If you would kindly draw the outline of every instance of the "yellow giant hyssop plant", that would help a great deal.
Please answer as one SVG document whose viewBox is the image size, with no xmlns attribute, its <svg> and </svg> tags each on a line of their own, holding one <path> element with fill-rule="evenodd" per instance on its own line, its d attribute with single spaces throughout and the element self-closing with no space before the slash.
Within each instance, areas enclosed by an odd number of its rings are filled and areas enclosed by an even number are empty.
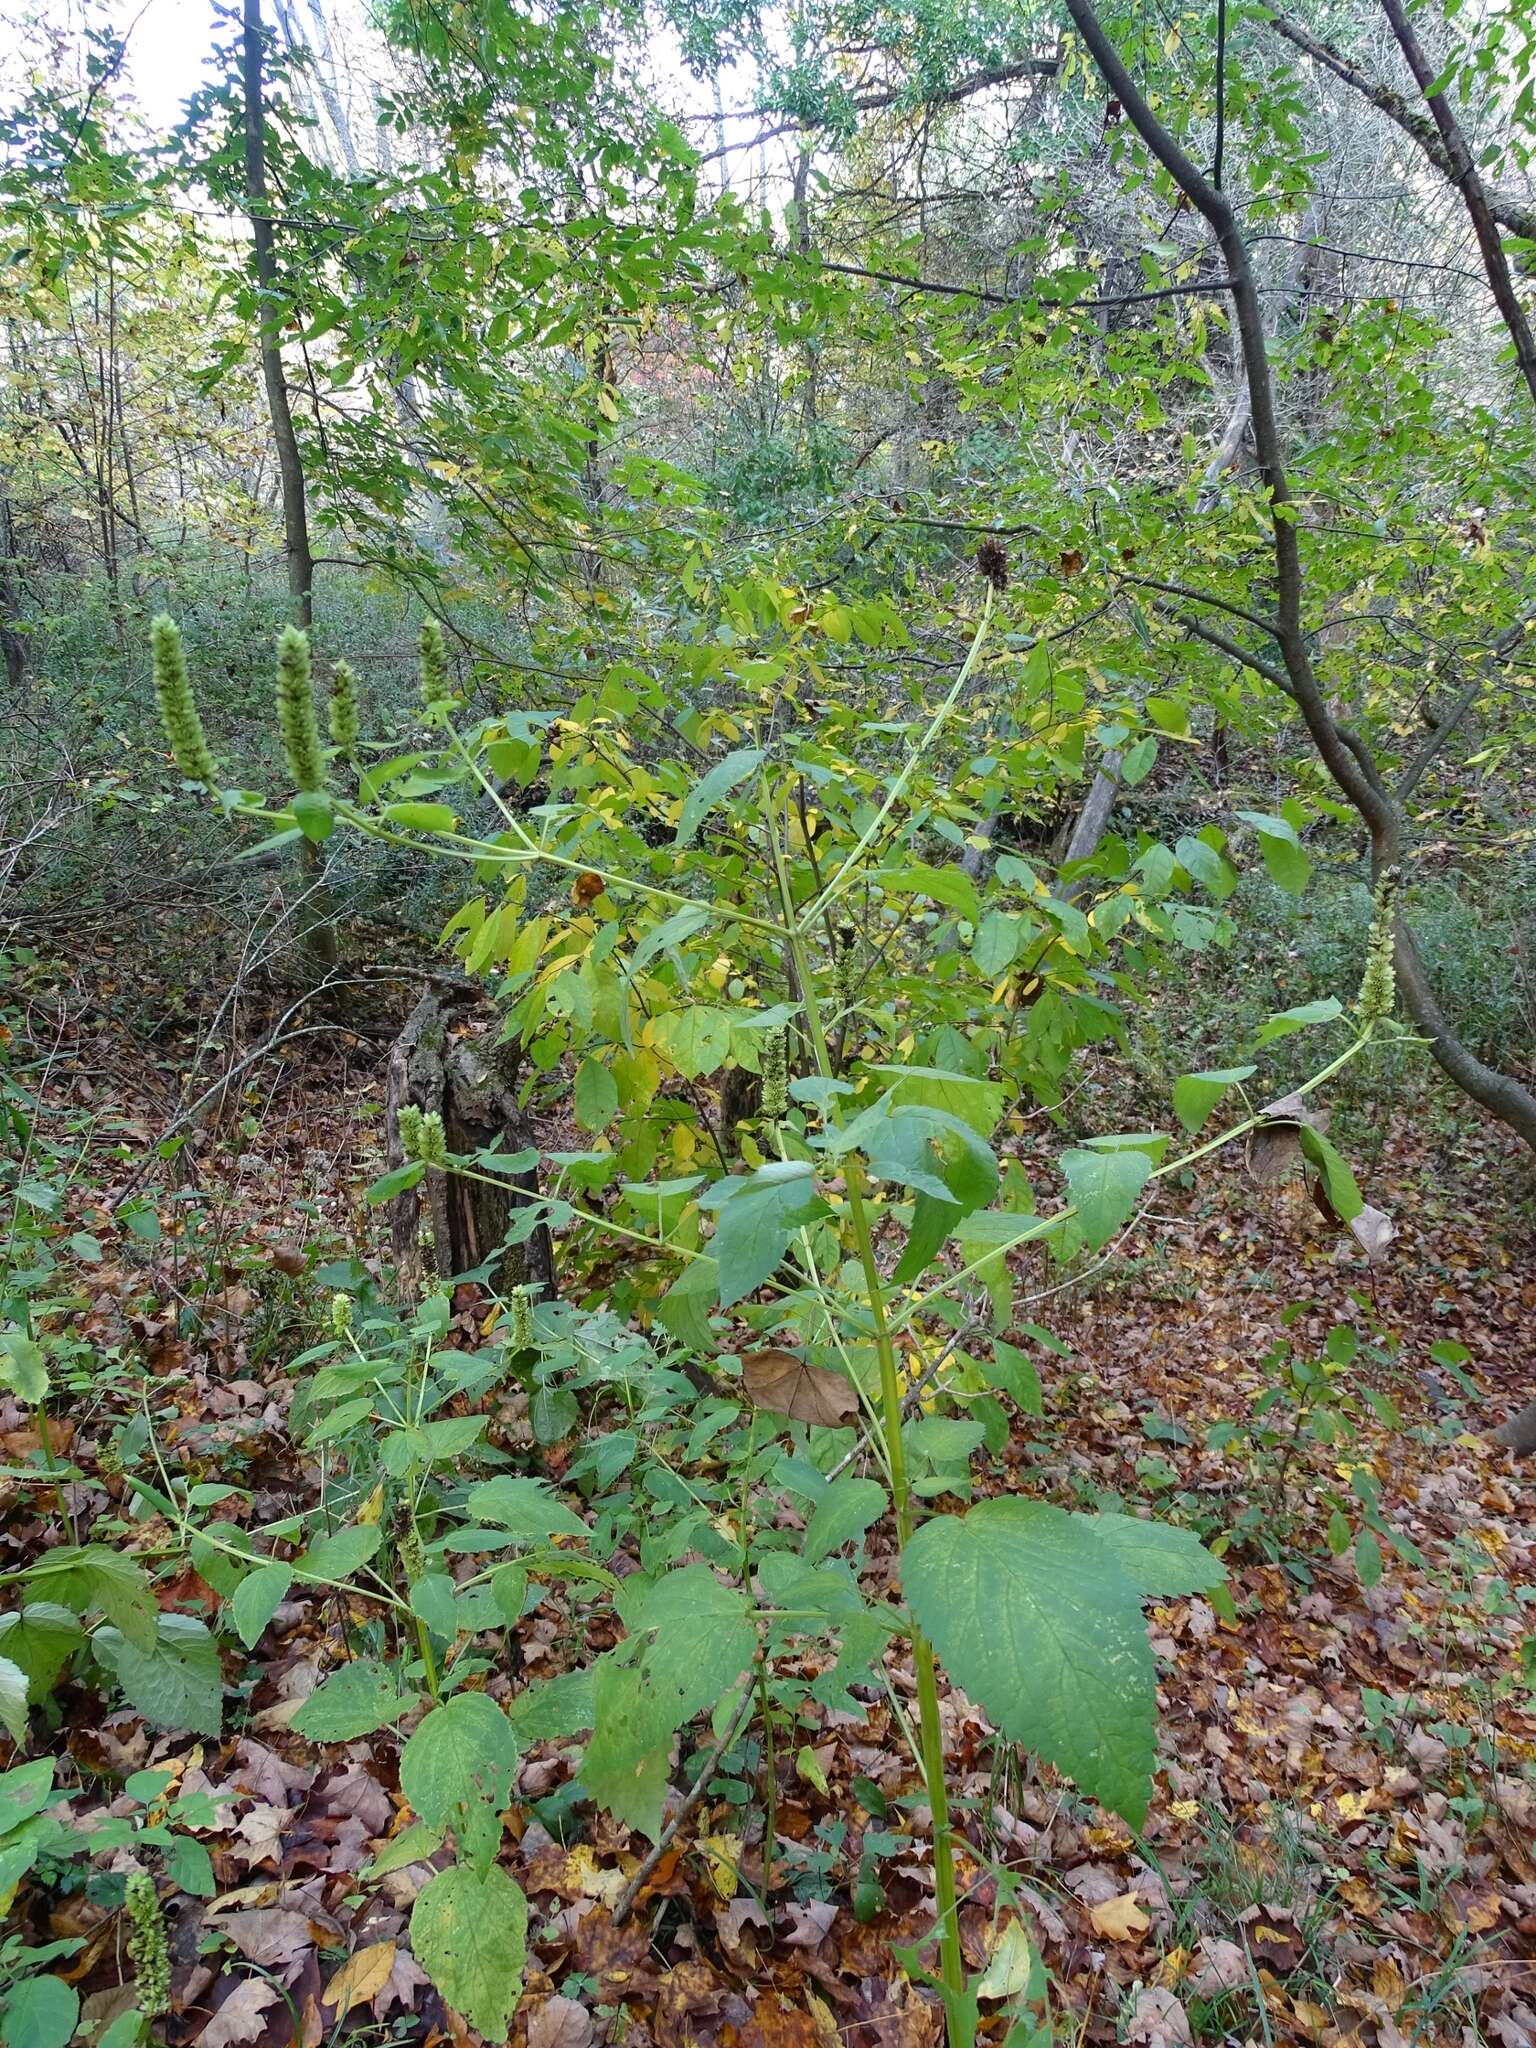
<svg viewBox="0 0 1536 2048">
<path fill-rule="evenodd" d="M 971 2038 L 977 2010 L 962 1958 L 936 1662 L 1014 1739 L 1136 1826 L 1147 1812 L 1155 1765 L 1155 1673 L 1141 1612 L 1146 1598 L 1217 1590 L 1224 1568 L 1186 1530 L 1014 1496 L 928 1513 L 926 1499 L 967 1494 L 969 1456 L 1040 1398 L 1029 1360 L 986 1329 L 1014 1319 L 1012 1252 L 1044 1246 L 1061 1262 L 1111 1244 L 1163 1179 L 1255 1129 L 1261 1110 L 1179 1151 L 1164 1132 L 1103 1135 L 1061 1153 L 1064 1197 L 1045 1213 L 997 1143 L 1030 1065 L 1013 1036 L 1034 1000 L 1094 1001 L 1090 982 L 1044 970 L 1045 950 L 1081 964 L 1115 921 L 1056 899 L 1016 860 L 983 881 L 929 856 L 968 690 L 986 663 L 999 594 L 987 580 L 954 683 L 908 733 L 896 772 L 876 778 L 836 711 L 784 724 L 768 694 L 761 717 L 693 731 L 705 760 L 640 760 L 596 706 L 568 721 L 512 715 L 458 724 L 447 653 L 434 625 L 421 639 L 427 739 L 365 770 L 352 797 L 331 788 L 302 636 L 285 631 L 278 649 L 278 718 L 296 795 L 282 808 L 218 784 L 170 620 L 152 631 L 165 729 L 183 770 L 236 816 L 317 841 L 344 830 L 466 867 L 478 892 L 449 927 L 465 964 L 489 979 L 534 1086 L 570 1099 L 592 1148 L 550 1159 L 542 1192 L 513 1211 L 518 1235 L 545 1221 L 579 1262 L 622 1254 L 606 1303 L 508 1303 L 518 1357 L 616 1355 L 639 1324 L 702 1416 L 754 1403 L 736 1519 L 686 1523 L 692 1562 L 641 1548 L 643 1569 L 619 1582 L 592 1554 L 612 1504 L 596 1443 L 587 1523 L 535 1476 L 421 1486 L 419 1475 L 470 1455 L 483 1417 L 436 1413 L 457 1385 L 425 1320 L 419 1356 L 390 1364 L 344 1300 L 306 1411 L 340 1457 L 349 1427 L 384 1433 L 383 1464 L 408 1486 L 390 1572 L 368 1500 L 293 1566 L 203 1531 L 230 1570 L 237 1627 L 252 1641 L 294 1577 L 359 1587 L 410 1624 L 410 1648 L 336 1673 L 295 1724 L 319 1739 L 387 1725 L 422 1691 L 433 1703 L 403 1751 L 402 1785 L 418 1818 L 409 1853 L 453 1835 L 458 1859 L 419 1895 L 412 1943 L 448 2000 L 498 2039 L 518 1998 L 525 1902 L 495 1858 L 522 1729 L 591 1728 L 580 1779 L 596 1802 L 651 1839 L 661 1834 L 675 1735 L 705 1711 L 724 1742 L 757 1706 L 770 1743 L 796 1710 L 782 1665 L 826 1639 L 836 1697 L 910 1659 L 916 1719 L 892 1690 L 931 1811 L 941 1988 L 955 2040 Z M 529 1575 L 605 1588 L 625 1632 L 549 1709 L 519 1699 L 510 1716 L 466 1684 L 475 1632 L 520 1613 Z M 1355 1010 L 1331 1000 L 1271 1018 L 1259 1042 L 1331 1024 L 1345 1041 L 1297 1093 L 1304 1099 L 1387 1029 L 1393 999 L 1389 905 L 1383 896 Z M 376 1187 L 380 1197 L 435 1171 L 497 1178 L 528 1160 L 452 1156 L 437 1118 L 401 1116 L 405 1163 Z M 790 1551 L 755 1529 L 748 1494 L 765 1470 L 794 1472 L 812 1507 L 806 1538 Z M 761 1076 L 760 1107 L 739 1120 L 740 1166 L 701 1111 L 700 1082 L 741 1069 Z M 1348 1224 L 1364 1210 L 1349 1168 L 1291 1102 L 1287 1109 L 1332 1209 Z M 1256 1071 L 1251 1065 L 1182 1078 L 1174 1112 L 1190 1136 Z M 866 1588 L 861 1539 L 887 1518 L 899 1553 L 899 1587 Z M 345 673 L 331 709 L 338 750 L 356 750 L 355 685 Z M 763 1467 L 764 1430 L 810 1428 L 791 1466 Z M 461 1579 L 445 1569 L 455 1548 L 493 1560 Z M 911 1354 L 952 1367 L 912 1388 Z M 762 1861 L 767 1887 L 776 1849 L 771 1795 Z M 531 811 L 519 799 L 537 775 L 548 795 Z M 1135 881 L 1104 899 L 1136 908 Z M 935 1383 L 948 1413 L 924 1412 Z"/>
</svg>

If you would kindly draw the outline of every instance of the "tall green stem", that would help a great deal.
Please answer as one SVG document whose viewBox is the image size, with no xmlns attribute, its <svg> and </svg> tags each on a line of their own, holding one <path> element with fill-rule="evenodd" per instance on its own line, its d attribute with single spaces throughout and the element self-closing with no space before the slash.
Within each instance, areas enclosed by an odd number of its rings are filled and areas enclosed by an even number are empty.
<svg viewBox="0 0 1536 2048">
<path fill-rule="evenodd" d="M 921 1767 L 930 1810 L 943 1983 L 948 1992 L 963 1995 L 966 1974 L 959 1934 L 953 1838 L 948 1806 L 935 1662 L 928 1639 L 914 1625 L 911 1636 L 919 1712 Z M 900 1376 L 874 1244 L 859 1155 L 851 1152 L 843 1160 L 849 1216 L 873 1327 L 880 1382 L 880 1409 L 899 1545 L 903 1550 L 912 1533 L 912 1503 L 904 1456 Z M 768 793 L 765 788 L 763 807 L 792 964 L 817 1070 L 824 1079 L 836 1078 L 814 989 L 804 935 L 795 918 L 789 879 Z M 840 1107 L 834 1095 L 830 1105 L 833 1120 L 842 1123 Z"/>
</svg>

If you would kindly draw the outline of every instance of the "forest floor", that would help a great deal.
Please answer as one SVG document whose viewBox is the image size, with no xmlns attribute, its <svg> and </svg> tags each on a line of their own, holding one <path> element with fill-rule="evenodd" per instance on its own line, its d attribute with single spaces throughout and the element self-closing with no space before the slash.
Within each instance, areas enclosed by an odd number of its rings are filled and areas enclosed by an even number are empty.
<svg viewBox="0 0 1536 2048">
<path fill-rule="evenodd" d="M 1054 1988 L 1057 2042 L 1529 2045 L 1536 2037 L 1536 1542 L 1528 1473 L 1485 1434 L 1536 1389 L 1536 1279 L 1528 1172 L 1497 1135 L 1430 1132 L 1419 1106 L 1393 1110 L 1365 1192 L 1397 1221 L 1397 1241 L 1373 1267 L 1292 1182 L 1257 1186 L 1237 1163 L 1167 1196 L 1109 1262 L 1037 1310 L 1071 1355 L 1039 1355 L 1044 1400 L 980 1483 L 1084 1505 L 1109 1494 L 1228 1538 L 1235 1619 L 1196 1597 L 1155 1607 L 1150 1625 L 1163 1679 L 1158 1794 L 1141 1838 L 1002 1745 L 958 1692 L 943 1703 L 949 1758 L 970 1853 L 961 1928 L 992 2041 L 1028 1975 L 1026 1933 Z M 381 1048 L 338 1031 L 296 1042 L 290 1065 L 253 1069 L 218 1129 L 193 1133 L 171 1163 L 154 1155 L 183 1086 L 186 1039 L 134 1037 L 120 1022 L 123 971 L 100 969 L 37 997 L 23 1020 L 51 1141 L 77 1160 L 50 1232 L 94 1240 L 69 1326 L 103 1369 L 55 1426 L 55 1443 L 86 1475 L 64 1490 L 77 1529 L 114 1512 L 122 1482 L 96 1456 L 115 1418 L 115 1388 L 146 1368 L 157 1386 L 160 1451 L 215 1487 L 237 1475 L 254 1518 L 304 1506 L 316 1475 L 286 1433 L 290 1358 L 313 1341 L 328 1293 L 325 1263 L 380 1237 L 362 1192 L 380 1168 Z M 912 1765 L 887 1697 L 860 1718 L 812 1705 L 780 1765 L 780 1836 L 807 1849 L 763 1904 L 738 1785 L 702 1801 L 622 1926 L 612 1909 L 648 1845 L 590 1813 L 565 1847 L 530 1810 L 572 1775 L 575 1744 L 535 1746 L 506 1820 L 505 1861 L 530 1898 L 530 1976 L 513 2035 L 528 2048 L 926 2048 L 940 2039 L 939 2009 L 896 1960 L 932 1928 L 932 1870 Z M 224 1740 L 167 1739 L 78 1685 L 57 1694 L 76 1819 L 118 1804 L 126 1776 L 152 1764 L 214 1797 L 212 1898 L 172 1897 L 174 2001 L 162 2038 L 177 2045 L 463 2040 L 406 1948 L 406 1921 L 426 1866 L 359 1877 L 401 1822 L 397 1739 L 388 1733 L 317 1753 L 287 1723 L 339 1647 L 336 1606 L 292 1597 L 250 1661 L 225 1656 L 239 1708 Z M 86 1886 L 48 1893 L 29 1880 L 8 1923 L 34 1941 L 82 1939 L 65 1972 L 99 2023 L 119 2008 L 120 1914 Z M 1274 1346 L 1320 1362 L 1343 1323 L 1362 1341 L 1321 1380 L 1333 1441 L 1298 1426 Z M 10 1568 L 59 1535 L 34 1486 L 0 1481 L 0 1544 Z M 497 1690 L 558 1669 L 581 1644 L 542 1609 L 525 1618 Z M 12 1468 L 37 1446 L 28 1411 L 6 1401 L 0 1443 Z M 214 1611 L 214 1596 L 191 1573 L 162 1586 L 161 1601 Z M 878 1839 L 878 1885 L 857 1886 Z"/>
</svg>

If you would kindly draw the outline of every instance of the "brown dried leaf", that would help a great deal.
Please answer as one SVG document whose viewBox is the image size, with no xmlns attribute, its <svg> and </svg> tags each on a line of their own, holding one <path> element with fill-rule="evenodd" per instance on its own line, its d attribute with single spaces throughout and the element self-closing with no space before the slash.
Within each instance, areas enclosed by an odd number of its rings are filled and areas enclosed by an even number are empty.
<svg viewBox="0 0 1536 2048">
<path fill-rule="evenodd" d="M 553 1995 L 546 1998 L 528 2013 L 527 2036 L 528 2048 L 590 2048 L 594 2029 L 592 2014 L 576 2000 L 560 1995 Z"/>
<path fill-rule="evenodd" d="M 1383 1257 L 1397 1234 L 1395 1226 L 1388 1215 L 1366 1203 L 1357 1216 L 1351 1219 L 1349 1226 L 1372 1263 Z"/>
<path fill-rule="evenodd" d="M 1281 1179 L 1301 1157 L 1299 1130 L 1304 1124 L 1321 1133 L 1327 1130 L 1330 1112 L 1324 1107 L 1313 1107 L 1298 1093 L 1291 1093 L 1264 1106 L 1260 1113 L 1266 1120 L 1251 1136 L 1248 1148 L 1249 1172 L 1257 1182 L 1271 1182 Z"/>
<path fill-rule="evenodd" d="M 281 1993 L 277 1986 L 260 1977 L 247 1977 L 240 1981 L 197 2038 L 198 2048 L 241 2048 L 259 2038 L 265 2032 L 267 2012 L 280 1999 Z"/>
<path fill-rule="evenodd" d="M 743 1383 L 754 1405 L 792 1419 L 823 1427 L 838 1427 L 857 1412 L 858 1402 L 854 1390 L 840 1374 L 811 1364 L 787 1351 L 767 1349 L 742 1355 Z"/>
</svg>

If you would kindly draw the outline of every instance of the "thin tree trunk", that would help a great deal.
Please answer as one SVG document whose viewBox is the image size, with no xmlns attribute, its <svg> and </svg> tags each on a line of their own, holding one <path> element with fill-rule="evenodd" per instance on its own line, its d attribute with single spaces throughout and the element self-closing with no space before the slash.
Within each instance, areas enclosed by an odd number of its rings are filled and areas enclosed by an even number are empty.
<svg viewBox="0 0 1536 2048">
<path fill-rule="evenodd" d="M 244 156 L 247 209 L 253 234 L 255 272 L 260 302 L 259 329 L 261 365 L 279 471 L 289 589 L 297 623 L 306 630 L 313 624 L 313 561 L 308 529 L 305 484 L 280 347 L 282 318 L 273 223 L 268 209 L 263 91 L 263 36 L 260 0 L 243 0 L 242 76 L 244 104 Z"/>
</svg>

